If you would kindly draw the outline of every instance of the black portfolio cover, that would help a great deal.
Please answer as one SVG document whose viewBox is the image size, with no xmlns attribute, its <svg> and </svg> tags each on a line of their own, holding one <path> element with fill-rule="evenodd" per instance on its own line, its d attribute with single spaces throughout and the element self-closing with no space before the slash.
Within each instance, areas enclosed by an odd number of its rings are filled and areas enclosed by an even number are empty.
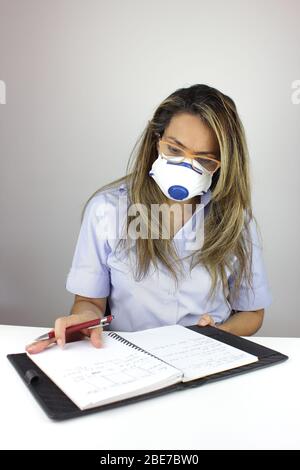
<svg viewBox="0 0 300 470">
<path fill-rule="evenodd" d="M 210 382 L 247 372 L 281 362 L 289 358 L 288 356 L 235 335 L 225 332 L 214 327 L 201 327 L 195 325 L 186 327 L 190 329 L 242 350 L 258 357 L 258 361 L 253 363 L 211 375 L 188 382 L 175 384 L 159 390 L 93 408 L 82 411 L 54 384 L 44 372 L 39 369 L 26 353 L 12 354 L 7 355 L 7 357 L 13 365 L 36 399 L 50 418 L 60 420 L 76 417 L 135 402 L 167 393 L 201 385 Z"/>
</svg>

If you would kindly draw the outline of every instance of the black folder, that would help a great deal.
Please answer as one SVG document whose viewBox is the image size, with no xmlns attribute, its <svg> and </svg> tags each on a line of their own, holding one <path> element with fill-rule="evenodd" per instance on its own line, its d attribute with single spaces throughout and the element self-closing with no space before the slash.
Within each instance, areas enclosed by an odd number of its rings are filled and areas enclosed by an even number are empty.
<svg viewBox="0 0 300 470">
<path fill-rule="evenodd" d="M 288 359 L 288 356 L 276 351 L 260 345 L 254 342 L 229 333 L 213 327 L 201 327 L 194 325 L 186 327 L 190 329 L 254 355 L 258 357 L 258 361 L 239 367 L 214 374 L 188 382 L 177 383 L 162 389 L 141 395 L 85 410 L 80 410 L 51 380 L 45 373 L 38 368 L 32 360 L 28 357 L 26 353 L 12 354 L 7 355 L 7 357 L 15 368 L 29 389 L 40 404 L 50 419 L 62 420 L 81 416 L 92 413 L 143 400 L 149 398 L 162 395 L 169 392 L 183 390 L 187 388 L 198 386 L 214 381 L 244 373 L 281 362 Z"/>
</svg>

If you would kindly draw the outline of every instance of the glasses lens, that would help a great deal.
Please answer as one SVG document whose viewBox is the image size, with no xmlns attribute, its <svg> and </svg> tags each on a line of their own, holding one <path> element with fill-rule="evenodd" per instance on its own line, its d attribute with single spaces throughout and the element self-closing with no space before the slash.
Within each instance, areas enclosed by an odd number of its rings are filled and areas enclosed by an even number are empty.
<svg viewBox="0 0 300 470">
<path fill-rule="evenodd" d="M 193 159 L 193 164 L 195 168 L 199 168 L 200 170 L 200 165 L 205 169 L 210 172 L 214 172 L 218 167 L 218 163 L 217 161 L 199 157 Z"/>
<path fill-rule="evenodd" d="M 183 161 L 186 157 L 184 150 L 176 145 L 169 142 L 160 142 L 160 147 L 161 151 L 166 157 L 175 162 L 179 162 Z M 201 172 L 201 167 L 210 172 L 214 172 L 218 167 L 218 163 L 216 160 L 212 160 L 200 157 L 196 157 L 192 159 L 192 163 L 195 170 L 200 170 Z"/>
<path fill-rule="evenodd" d="M 170 143 L 161 142 L 160 144 L 161 148 L 161 152 L 166 156 L 169 157 L 174 157 L 185 158 L 183 150 L 175 145 L 174 146 Z"/>
</svg>

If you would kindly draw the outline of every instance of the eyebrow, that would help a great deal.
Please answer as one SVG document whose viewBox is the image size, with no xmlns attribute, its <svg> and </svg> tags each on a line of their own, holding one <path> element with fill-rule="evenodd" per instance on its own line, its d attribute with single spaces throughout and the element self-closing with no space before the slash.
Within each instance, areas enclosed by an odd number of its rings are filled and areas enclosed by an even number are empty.
<svg viewBox="0 0 300 470">
<path fill-rule="evenodd" d="M 171 139 L 179 145 L 183 147 L 184 149 L 188 150 L 188 148 L 174 137 L 170 136 L 166 136 L 166 138 Z M 206 155 L 208 154 L 216 156 L 218 155 L 214 152 L 208 151 L 200 151 L 198 152 L 194 152 L 195 154 L 200 155 Z"/>
</svg>

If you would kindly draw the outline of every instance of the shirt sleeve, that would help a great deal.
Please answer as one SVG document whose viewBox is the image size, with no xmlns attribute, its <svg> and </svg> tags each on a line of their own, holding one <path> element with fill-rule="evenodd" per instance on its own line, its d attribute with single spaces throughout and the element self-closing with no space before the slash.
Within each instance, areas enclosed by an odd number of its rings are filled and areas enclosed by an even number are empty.
<svg viewBox="0 0 300 470">
<path fill-rule="evenodd" d="M 66 280 L 66 288 L 69 292 L 86 297 L 95 298 L 103 298 L 108 296 L 110 292 L 110 272 L 107 263 L 107 257 L 110 251 L 109 245 L 106 238 L 102 236 L 100 232 L 105 212 L 105 195 L 99 195 L 89 201 L 86 207 L 79 234 L 71 267 Z M 99 218 L 99 213 L 102 214 Z"/>
<path fill-rule="evenodd" d="M 251 311 L 265 308 L 271 305 L 273 299 L 269 285 L 263 255 L 262 244 L 259 240 L 256 224 L 253 218 L 249 225 L 252 247 L 252 261 L 251 268 L 253 279 L 253 293 L 243 277 L 238 294 L 235 300 L 231 300 L 232 296 L 232 291 L 234 280 L 234 274 L 230 275 L 228 280 L 229 288 L 229 301 L 232 309 L 242 311 Z"/>
</svg>

